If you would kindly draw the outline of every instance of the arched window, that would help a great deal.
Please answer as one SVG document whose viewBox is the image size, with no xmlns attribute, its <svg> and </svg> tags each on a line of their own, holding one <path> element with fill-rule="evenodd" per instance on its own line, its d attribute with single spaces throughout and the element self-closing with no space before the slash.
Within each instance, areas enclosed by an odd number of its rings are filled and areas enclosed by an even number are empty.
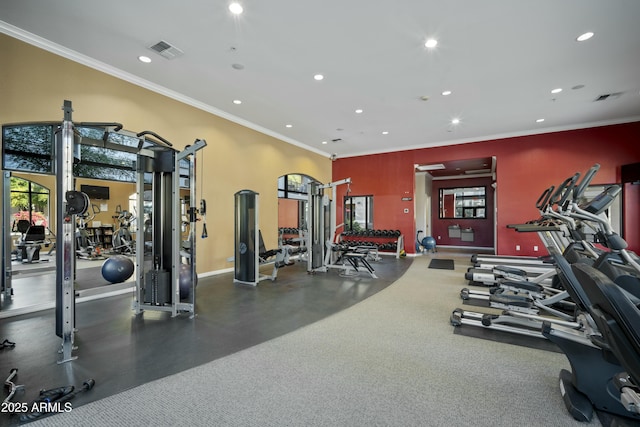
<svg viewBox="0 0 640 427">
<path fill-rule="evenodd" d="M 50 193 L 49 189 L 39 184 L 29 180 L 12 176 L 10 179 L 11 220 L 12 231 L 15 231 L 15 225 L 20 220 L 27 220 L 34 225 L 43 225 L 45 228 L 49 228 L 50 218 Z"/>
</svg>

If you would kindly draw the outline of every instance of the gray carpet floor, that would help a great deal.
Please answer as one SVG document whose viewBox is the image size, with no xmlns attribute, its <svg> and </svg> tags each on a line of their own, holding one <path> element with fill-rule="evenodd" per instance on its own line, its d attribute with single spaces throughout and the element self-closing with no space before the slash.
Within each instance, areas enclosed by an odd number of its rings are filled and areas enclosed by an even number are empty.
<svg viewBox="0 0 640 427">
<path fill-rule="evenodd" d="M 557 380 L 560 369 L 570 367 L 563 354 L 457 335 L 449 323 L 450 312 L 461 305 L 459 290 L 466 285 L 464 278 L 469 256 L 448 254 L 419 257 L 397 282 L 360 303 L 327 318 L 270 341 L 203 365 L 76 408 L 71 411 L 34 422 L 30 426 L 311 426 L 599 426 L 597 418 L 588 424 L 575 422 L 564 408 Z M 455 258 L 455 270 L 428 269 L 430 258 Z"/>
</svg>

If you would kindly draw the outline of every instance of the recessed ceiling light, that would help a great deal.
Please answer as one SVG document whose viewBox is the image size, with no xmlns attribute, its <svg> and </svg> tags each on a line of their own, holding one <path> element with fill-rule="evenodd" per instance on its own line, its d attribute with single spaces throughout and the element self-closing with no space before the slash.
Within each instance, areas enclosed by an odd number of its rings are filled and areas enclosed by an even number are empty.
<svg viewBox="0 0 640 427">
<path fill-rule="evenodd" d="M 451 124 L 452 124 L 456 125 L 460 123 L 460 119 L 458 118 L 454 118 L 451 120 Z"/>
<path fill-rule="evenodd" d="M 582 34 L 575 39 L 580 42 L 582 41 L 585 41 L 593 37 L 595 33 L 591 32 L 587 32 L 583 34 Z"/>
<path fill-rule="evenodd" d="M 434 48 L 438 43 L 439 42 L 435 39 L 427 39 L 425 43 L 425 47 L 430 48 Z"/>
<path fill-rule="evenodd" d="M 314 74 L 314 79 L 318 81 L 320 81 L 324 79 L 324 76 L 321 74 L 316 74 L 315 76 Z"/>
<path fill-rule="evenodd" d="M 450 90 L 446 90 L 442 92 L 442 94 L 443 96 L 447 96 L 451 94 L 452 92 Z"/>
<path fill-rule="evenodd" d="M 285 124 L 285 127 L 290 128 L 292 128 L 292 125 L 291 124 L 287 124 L 286 126 Z"/>
<path fill-rule="evenodd" d="M 544 118 L 540 118 L 536 120 L 537 123 L 541 123 L 545 121 L 545 120 Z"/>
<path fill-rule="evenodd" d="M 562 88 L 555 88 L 557 89 L 553 89 L 551 92 L 551 93 L 556 94 L 561 92 L 562 90 Z"/>
<path fill-rule="evenodd" d="M 322 144 L 325 145 L 329 142 L 326 141 L 322 141 Z"/>
<path fill-rule="evenodd" d="M 383 131 L 382 133 L 383 135 L 387 135 L 390 133 L 387 131 Z"/>
<path fill-rule="evenodd" d="M 356 114 L 360 114 L 364 112 L 363 111 L 362 109 L 356 109 L 355 112 Z"/>
<path fill-rule="evenodd" d="M 237 99 L 232 101 L 234 102 L 233 103 L 237 105 L 243 104 L 242 103 L 242 101 Z"/>
<path fill-rule="evenodd" d="M 229 5 L 229 11 L 234 14 L 237 15 L 242 14 L 243 12 L 243 8 L 239 3 L 235 2 L 234 2 Z"/>
<path fill-rule="evenodd" d="M 138 60 L 144 63 L 150 63 L 152 61 L 151 58 L 150 58 L 146 56 L 140 56 L 139 55 Z"/>
</svg>

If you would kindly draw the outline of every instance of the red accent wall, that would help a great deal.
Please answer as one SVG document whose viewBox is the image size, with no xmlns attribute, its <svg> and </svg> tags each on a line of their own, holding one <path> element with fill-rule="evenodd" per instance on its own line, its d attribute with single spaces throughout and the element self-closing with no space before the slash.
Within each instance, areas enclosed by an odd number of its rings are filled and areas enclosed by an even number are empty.
<svg viewBox="0 0 640 427">
<path fill-rule="evenodd" d="M 542 191 L 552 185 L 557 185 L 575 172 L 583 173 L 597 162 L 602 166 L 591 184 L 607 184 L 620 182 L 620 165 L 640 161 L 640 122 L 624 124 L 501 139 L 447 146 L 337 159 L 333 164 L 333 180 L 351 177 L 351 195 L 374 195 L 374 224 L 377 229 L 400 229 L 407 238 L 407 242 L 412 242 L 415 235 L 414 201 L 403 201 L 402 197 L 413 197 L 415 188 L 414 165 L 493 156 L 497 159 L 496 189 L 495 194 L 497 206 L 496 222 L 497 226 L 496 250 L 498 254 L 511 255 L 541 255 L 533 250 L 533 246 L 542 246 L 536 234 L 519 233 L 507 228 L 508 224 L 525 222 L 539 217 L 535 203 Z M 638 190 L 636 185 L 625 201 L 625 236 L 632 250 L 640 253 L 640 244 Z M 338 223 L 342 222 L 342 202 L 346 187 L 341 185 L 337 190 Z M 405 249 L 411 254 L 415 249 L 412 244 L 406 244 Z M 432 198 L 432 203 L 438 199 L 436 192 Z M 520 245 L 521 250 L 516 253 L 515 246 Z"/>
<path fill-rule="evenodd" d="M 636 184 L 626 183 L 623 188 L 623 204 L 625 209 L 623 215 L 623 231 L 625 240 L 630 244 L 629 250 L 630 249 L 639 254 L 640 254 L 640 223 L 639 219 L 640 203 L 640 184 Z"/>
<path fill-rule="evenodd" d="M 278 228 L 298 228 L 298 200 L 290 199 L 278 198 Z"/>
</svg>

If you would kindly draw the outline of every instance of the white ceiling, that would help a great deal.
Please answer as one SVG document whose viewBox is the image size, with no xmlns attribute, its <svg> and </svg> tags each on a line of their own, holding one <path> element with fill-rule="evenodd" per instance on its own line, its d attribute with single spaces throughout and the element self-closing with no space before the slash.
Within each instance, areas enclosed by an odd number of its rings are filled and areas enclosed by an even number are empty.
<svg viewBox="0 0 640 427">
<path fill-rule="evenodd" d="M 245 12 L 237 17 L 228 12 L 229 0 L 185 0 L 178 2 L 154 0 L 1 0 L 0 5 L 0 31 L 188 103 L 283 140 L 328 155 L 335 154 L 339 157 L 442 145 L 640 120 L 640 0 L 517 0 L 321 0 L 240 0 Z M 147 47 L 163 40 L 184 51 L 184 55 L 169 61 Z M 589 30 L 596 34 L 589 41 L 577 42 L 576 37 Z M 423 42 L 432 36 L 439 41 L 435 49 L 427 49 Z M 150 65 L 137 61 L 140 54 L 152 58 Z M 620 93 L 603 101 L 595 101 L 600 95 Z M 321 82 L 312 78 L 317 72 L 326 76 Z M 564 89 L 558 94 L 550 93 L 555 87 Z M 440 94 L 447 89 L 453 92 L 448 97 Z M 462 121 L 452 126 L 453 117 Z"/>
</svg>

